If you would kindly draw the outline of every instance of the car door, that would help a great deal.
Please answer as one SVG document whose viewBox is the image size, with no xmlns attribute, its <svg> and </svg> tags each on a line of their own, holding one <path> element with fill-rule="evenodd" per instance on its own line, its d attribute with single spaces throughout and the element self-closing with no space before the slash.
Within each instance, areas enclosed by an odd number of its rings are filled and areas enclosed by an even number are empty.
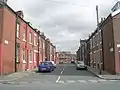
<svg viewBox="0 0 120 90">
<path fill-rule="evenodd" d="M 53 66 L 52 62 L 49 62 L 49 64 L 52 70 L 54 70 L 54 66 Z"/>
</svg>

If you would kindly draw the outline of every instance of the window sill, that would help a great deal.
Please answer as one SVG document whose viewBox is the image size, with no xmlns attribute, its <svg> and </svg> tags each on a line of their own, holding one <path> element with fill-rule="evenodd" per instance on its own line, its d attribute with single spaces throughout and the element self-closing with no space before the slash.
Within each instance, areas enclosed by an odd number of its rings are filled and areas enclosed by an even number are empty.
<svg viewBox="0 0 120 90">
<path fill-rule="evenodd" d="M 18 39 L 20 39 L 20 37 L 15 37 Z"/>
<path fill-rule="evenodd" d="M 20 64 L 20 60 L 19 62 L 16 62 L 16 64 Z"/>
<path fill-rule="evenodd" d="M 26 62 L 27 61 L 23 60 L 23 64 L 26 64 Z"/>
<path fill-rule="evenodd" d="M 37 49 L 36 51 L 35 49 L 34 52 L 38 53 Z"/>
<path fill-rule="evenodd" d="M 102 49 L 99 50 L 102 51 Z"/>
<path fill-rule="evenodd" d="M 23 39 L 24 42 L 27 42 L 25 41 L 27 40 Z"/>
<path fill-rule="evenodd" d="M 33 45 L 31 42 L 29 44 Z"/>
<path fill-rule="evenodd" d="M 34 62 L 30 61 L 28 62 L 31 64 Z"/>
<path fill-rule="evenodd" d="M 38 45 L 33 45 L 36 47 Z"/>
</svg>

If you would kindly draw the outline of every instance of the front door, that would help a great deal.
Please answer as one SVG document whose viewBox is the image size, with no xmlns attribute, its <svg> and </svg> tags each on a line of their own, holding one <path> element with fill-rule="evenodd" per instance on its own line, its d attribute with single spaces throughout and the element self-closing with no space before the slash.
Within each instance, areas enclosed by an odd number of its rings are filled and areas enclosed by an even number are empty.
<svg viewBox="0 0 120 90">
<path fill-rule="evenodd" d="M 36 65 L 38 68 L 39 64 L 39 56 L 37 52 L 36 54 Z"/>
</svg>

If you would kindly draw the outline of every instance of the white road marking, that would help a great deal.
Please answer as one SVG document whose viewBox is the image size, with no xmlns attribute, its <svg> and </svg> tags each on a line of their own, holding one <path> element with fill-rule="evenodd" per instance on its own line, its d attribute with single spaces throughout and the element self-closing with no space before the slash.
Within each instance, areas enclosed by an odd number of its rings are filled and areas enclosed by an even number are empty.
<svg viewBox="0 0 120 90">
<path fill-rule="evenodd" d="M 83 80 L 76 80 L 79 82 L 83 83 L 87 83 L 87 81 Z"/>
<path fill-rule="evenodd" d="M 61 73 L 62 75 L 64 71 L 64 67 L 63 70 L 62 69 Z"/>
<path fill-rule="evenodd" d="M 39 81 L 35 81 L 31 83 L 39 84 L 37 83 L 43 83 Z"/>
<path fill-rule="evenodd" d="M 10 84 L 14 84 L 16 82 L 7 82 Z"/>
<path fill-rule="evenodd" d="M 58 83 L 60 79 L 60 75 L 56 81 L 56 83 Z"/>
<path fill-rule="evenodd" d="M 104 82 L 108 80 L 100 79 L 97 81 Z"/>
<path fill-rule="evenodd" d="M 116 80 L 108 80 L 112 82 L 118 81 Z"/>
<path fill-rule="evenodd" d="M 72 80 L 65 80 L 69 83 L 76 83 L 76 81 Z"/>
<path fill-rule="evenodd" d="M 61 80 L 57 83 L 63 83 L 65 82 Z"/>
<path fill-rule="evenodd" d="M 61 71 L 61 75 L 63 72 L 64 71 Z"/>
<path fill-rule="evenodd" d="M 89 80 L 87 81 L 97 83 L 99 81 L 95 80 Z"/>
<path fill-rule="evenodd" d="M 113 82 L 118 80 L 108 80 L 100 79 L 98 80 L 68 80 L 62 81 L 64 80 L 58 80 L 57 83 L 78 83 L 76 82 L 85 83 L 83 84 L 88 83 L 95 83 L 102 82 L 100 83 L 108 81 L 110 82 L 114 81 Z"/>
<path fill-rule="evenodd" d="M 29 82 L 20 82 L 21 84 L 25 84 Z"/>
</svg>

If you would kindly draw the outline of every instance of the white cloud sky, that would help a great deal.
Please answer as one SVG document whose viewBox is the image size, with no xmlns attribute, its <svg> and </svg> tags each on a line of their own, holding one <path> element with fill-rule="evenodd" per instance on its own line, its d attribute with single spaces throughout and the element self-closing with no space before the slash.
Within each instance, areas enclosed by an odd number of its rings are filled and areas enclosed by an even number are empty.
<svg viewBox="0 0 120 90">
<path fill-rule="evenodd" d="M 79 40 L 88 38 L 89 34 L 96 29 L 96 10 L 95 6 L 98 5 L 99 5 L 99 17 L 105 17 L 112 11 L 110 11 L 112 7 L 116 2 L 118 0 L 8 0 L 8 5 L 12 7 L 15 11 L 19 10 L 23 10 L 25 18 L 25 20 L 29 21 L 33 24 L 37 26 L 37 27 L 40 26 L 41 30 L 42 31 L 44 32 L 46 36 L 50 38 L 52 42 L 56 45 L 58 50 L 72 50 L 72 52 L 76 52 L 79 46 Z"/>
</svg>

